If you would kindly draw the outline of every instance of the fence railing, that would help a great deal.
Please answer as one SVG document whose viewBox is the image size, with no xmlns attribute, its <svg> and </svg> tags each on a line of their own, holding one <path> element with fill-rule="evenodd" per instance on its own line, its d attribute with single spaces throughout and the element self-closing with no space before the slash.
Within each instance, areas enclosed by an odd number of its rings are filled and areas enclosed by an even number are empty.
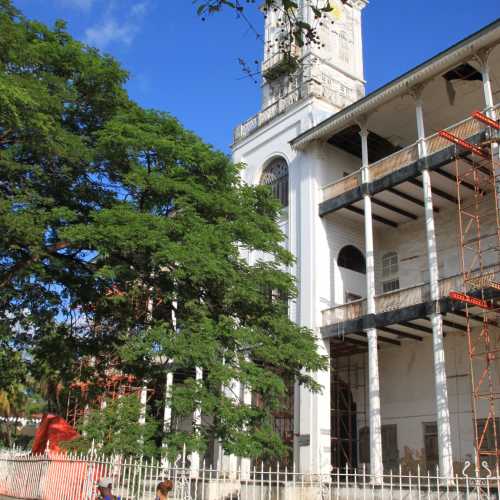
<svg viewBox="0 0 500 500">
<path fill-rule="evenodd" d="M 303 473 L 276 465 L 271 469 L 262 465 L 258 467 L 238 467 L 233 470 L 223 470 L 204 467 L 193 471 L 186 460 L 170 464 L 155 460 L 112 458 L 69 454 L 65 455 L 9 455 L 0 455 L 0 495 L 26 499 L 55 500 L 93 500 L 97 498 L 97 483 L 106 477 L 112 486 L 112 493 L 122 500 L 138 500 L 155 499 L 157 483 L 171 479 L 173 486 L 168 498 L 183 500 L 321 500 L 348 499 L 483 499 L 498 498 L 500 483 L 498 470 L 492 471 L 485 462 L 478 473 L 470 464 L 466 464 L 460 472 L 452 476 L 441 476 L 438 469 L 433 473 L 421 470 L 419 464 L 413 470 L 400 465 L 397 470 L 381 475 L 371 475 L 365 467 L 358 469 L 333 469 L 328 473 Z"/>
</svg>

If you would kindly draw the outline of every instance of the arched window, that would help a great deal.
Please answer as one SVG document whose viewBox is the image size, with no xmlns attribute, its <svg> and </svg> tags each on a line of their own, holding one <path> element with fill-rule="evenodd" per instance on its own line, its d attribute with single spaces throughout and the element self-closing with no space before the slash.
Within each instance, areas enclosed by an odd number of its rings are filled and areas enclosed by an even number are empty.
<svg viewBox="0 0 500 500">
<path fill-rule="evenodd" d="M 348 245 L 341 249 L 338 256 L 337 262 L 339 266 L 347 269 L 361 273 L 366 274 L 366 264 L 364 256 L 361 251 L 354 246 Z"/>
<path fill-rule="evenodd" d="M 282 158 L 278 158 L 270 163 L 263 171 L 260 184 L 270 186 L 273 194 L 281 203 L 283 207 L 288 207 L 288 167 L 286 161 Z"/>
</svg>

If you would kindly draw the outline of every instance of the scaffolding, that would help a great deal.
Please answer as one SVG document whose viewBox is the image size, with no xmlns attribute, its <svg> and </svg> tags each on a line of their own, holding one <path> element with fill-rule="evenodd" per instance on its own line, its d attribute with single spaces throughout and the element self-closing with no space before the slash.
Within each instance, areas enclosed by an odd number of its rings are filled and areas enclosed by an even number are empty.
<svg viewBox="0 0 500 500">
<path fill-rule="evenodd" d="M 104 408 L 106 401 L 119 399 L 118 398 L 135 394 L 139 397 L 143 388 L 137 385 L 135 378 L 129 375 L 111 374 L 104 379 L 94 382 L 76 382 L 70 385 L 68 396 L 66 415 L 66 421 L 75 428 L 78 423 L 88 412 L 92 408 Z M 148 388 L 148 395 L 152 392 Z"/>
<path fill-rule="evenodd" d="M 331 463 L 333 470 L 358 467 L 360 461 L 369 462 L 364 456 L 358 456 L 358 448 L 363 455 L 363 446 L 359 446 L 358 437 L 358 428 L 361 422 L 366 426 L 366 371 L 365 362 L 366 356 L 357 347 L 341 342 L 331 342 L 330 396 L 331 440 Z M 364 396 L 362 406 L 360 399 L 357 404 L 355 392 Z"/>
<path fill-rule="evenodd" d="M 253 460 L 253 466 L 258 469 L 262 467 L 267 470 L 271 470 L 275 471 L 279 464 L 286 467 L 293 467 L 294 420 L 294 404 L 295 400 L 294 393 L 294 382 L 289 380 L 285 381 L 286 391 L 281 398 L 279 408 L 272 411 L 271 418 L 271 423 L 273 430 L 280 438 L 287 449 L 287 453 L 279 459 L 267 457 L 263 459 L 259 458 Z M 265 403 L 259 393 L 255 392 L 252 395 L 252 405 L 258 408 L 265 408 Z"/>
<path fill-rule="evenodd" d="M 498 385 L 498 364 L 500 357 L 499 328 L 500 266 L 498 255 L 500 248 L 499 188 L 500 184 L 500 163 L 498 159 L 498 133 L 500 126 L 494 118 L 475 111 L 470 118 L 484 125 L 485 130 L 478 145 L 445 131 L 438 132 L 440 136 L 455 144 L 455 168 L 457 184 L 459 240 L 459 248 L 463 290 L 450 293 L 450 297 L 465 308 L 467 327 L 467 343 L 469 360 L 476 471 L 484 464 L 498 469 L 500 455 L 498 407 L 500 392 Z"/>
</svg>

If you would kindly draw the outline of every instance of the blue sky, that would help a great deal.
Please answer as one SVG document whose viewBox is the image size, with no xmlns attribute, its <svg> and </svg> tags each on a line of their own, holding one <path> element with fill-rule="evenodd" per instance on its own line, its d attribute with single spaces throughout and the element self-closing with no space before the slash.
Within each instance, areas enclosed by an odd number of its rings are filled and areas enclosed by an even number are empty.
<svg viewBox="0 0 500 500">
<path fill-rule="evenodd" d="M 210 18 L 203 22 L 197 17 L 193 0 L 13 0 L 15 5 L 29 17 L 51 24 L 58 18 L 67 20 L 69 30 L 74 36 L 115 56 L 131 74 L 128 86 L 130 96 L 144 106 L 167 111 L 179 118 L 184 125 L 221 150 L 228 152 L 233 127 L 258 111 L 260 100 L 260 86 L 244 76 L 237 61 L 241 57 L 250 62 L 261 58 L 262 44 L 243 21 L 235 19 L 234 13 L 228 12 Z M 462 0 L 372 0 L 365 10 L 363 19 L 365 75 L 369 92 L 500 17 L 500 0 L 473 2 Z M 248 14 L 255 27 L 261 28 L 263 20 L 256 7 L 258 1 L 249 7 Z"/>
</svg>

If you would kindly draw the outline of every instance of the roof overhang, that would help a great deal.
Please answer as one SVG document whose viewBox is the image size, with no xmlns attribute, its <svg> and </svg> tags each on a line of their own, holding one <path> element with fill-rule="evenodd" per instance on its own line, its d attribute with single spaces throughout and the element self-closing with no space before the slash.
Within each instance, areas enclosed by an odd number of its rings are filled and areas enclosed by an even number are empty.
<svg viewBox="0 0 500 500">
<path fill-rule="evenodd" d="M 293 149 L 304 149 L 311 141 L 328 139 L 331 135 L 347 126 L 354 124 L 364 116 L 368 115 L 384 104 L 437 76 L 458 64 L 469 59 L 479 51 L 493 46 L 500 42 L 500 19 L 499 19 L 411 70 L 337 113 L 296 137 L 290 143 Z"/>
</svg>

